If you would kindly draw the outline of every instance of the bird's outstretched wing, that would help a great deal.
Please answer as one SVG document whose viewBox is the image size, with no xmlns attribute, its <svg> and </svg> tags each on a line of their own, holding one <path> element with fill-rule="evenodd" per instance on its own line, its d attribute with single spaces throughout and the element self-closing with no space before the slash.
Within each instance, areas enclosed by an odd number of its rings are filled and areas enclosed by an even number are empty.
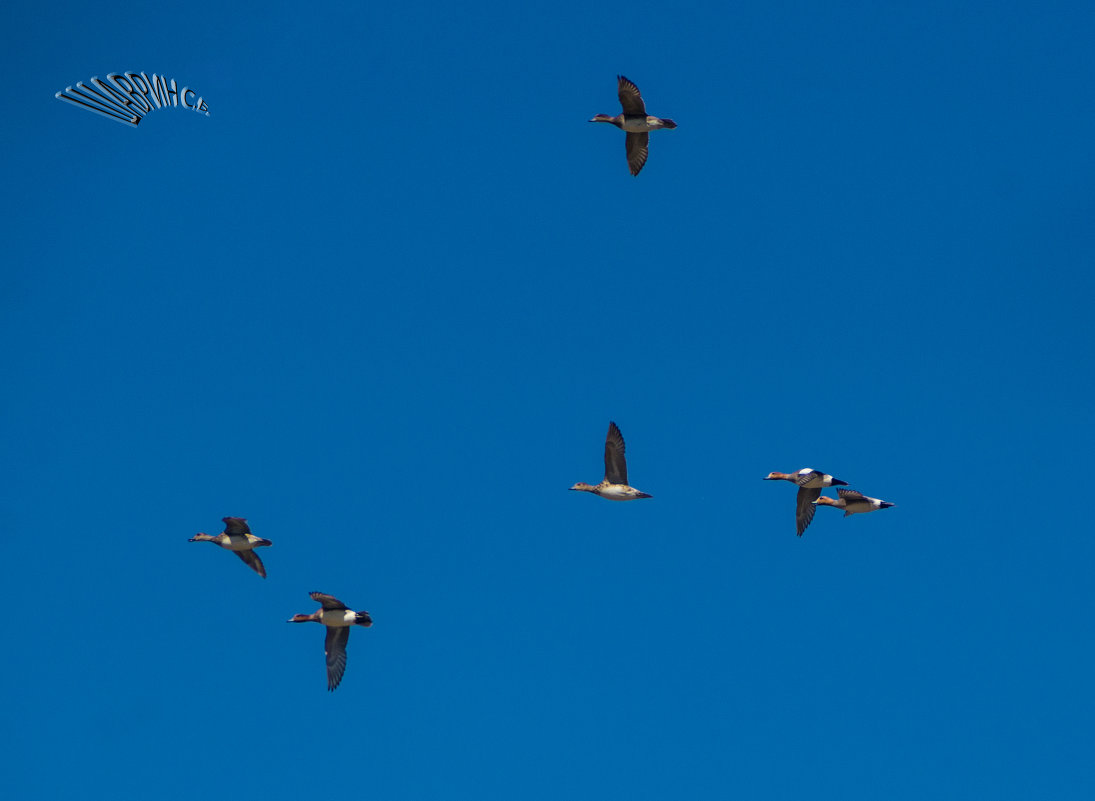
<svg viewBox="0 0 1095 801">
<path fill-rule="evenodd" d="M 333 691 L 339 686 L 345 671 L 347 661 L 346 648 L 351 627 L 326 627 L 325 651 L 328 685 L 328 690 Z"/>
<path fill-rule="evenodd" d="M 618 75 L 618 94 L 625 116 L 646 116 L 645 105 L 637 86 L 624 76 Z"/>
<path fill-rule="evenodd" d="M 345 604 L 332 596 L 318 592 L 311 592 L 310 597 L 315 601 L 320 602 L 324 610 L 333 610 L 348 609 Z"/>
<path fill-rule="evenodd" d="M 796 521 L 797 535 L 801 536 L 810 524 L 816 511 L 815 501 L 821 496 L 822 488 L 812 488 L 800 487 L 797 493 L 796 504 Z"/>
<path fill-rule="evenodd" d="M 637 176 L 647 161 L 649 145 L 649 134 L 645 132 L 626 132 L 625 145 L 627 159 L 630 171 L 633 176 Z"/>
<path fill-rule="evenodd" d="M 244 518 L 238 517 L 226 517 L 222 519 L 225 525 L 224 533 L 231 535 L 244 535 L 252 533 L 249 526 Z"/>
<path fill-rule="evenodd" d="M 610 422 L 605 445 L 605 477 L 610 483 L 628 485 L 625 455 L 625 444 L 621 433 L 615 422 Z"/>
<path fill-rule="evenodd" d="M 259 556 L 252 550 L 243 550 L 239 551 L 233 551 L 239 556 L 243 562 L 249 566 L 263 578 L 267 575 L 263 564 Z"/>
</svg>

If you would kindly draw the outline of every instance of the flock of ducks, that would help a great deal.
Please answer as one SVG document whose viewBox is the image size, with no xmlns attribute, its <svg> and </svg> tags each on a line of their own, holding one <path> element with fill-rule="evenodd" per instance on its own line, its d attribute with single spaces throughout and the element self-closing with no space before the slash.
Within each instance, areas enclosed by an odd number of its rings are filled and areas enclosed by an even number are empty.
<svg viewBox="0 0 1095 801">
<path fill-rule="evenodd" d="M 811 468 L 804 468 L 794 473 L 771 472 L 764 480 L 786 480 L 799 486 L 796 501 L 796 532 L 800 537 L 811 523 L 818 504 L 844 509 L 846 516 L 892 507 L 892 503 L 869 497 L 851 489 L 837 489 L 837 499 L 822 496 L 822 489 L 831 486 L 846 487 L 848 483 Z M 346 649 L 351 626 L 371 627 L 372 619 L 368 611 L 354 611 L 332 595 L 312 591 L 309 596 L 322 607 L 311 614 L 296 614 L 287 621 L 292 623 L 315 622 L 326 626 L 325 651 L 328 690 L 333 692 L 339 685 L 345 672 L 347 661 Z M 637 176 L 647 161 L 650 130 L 677 128 L 674 120 L 648 116 L 638 87 L 621 74 L 618 78 L 618 95 L 623 111 L 617 116 L 598 114 L 589 121 L 611 124 L 626 132 L 625 143 L 628 165 L 632 175 Z M 616 423 L 610 421 L 604 448 L 605 475 L 601 482 L 594 486 L 580 481 L 568 489 L 588 493 L 613 501 L 628 501 L 653 497 L 629 485 L 623 436 Z M 272 541 L 253 535 L 245 517 L 223 517 L 224 531 L 215 535 L 198 532 L 189 542 L 208 541 L 237 554 L 243 562 L 263 578 L 267 575 L 265 567 L 255 548 L 272 546 Z"/>
<path fill-rule="evenodd" d="M 372 620 L 368 612 L 351 610 L 344 603 L 330 595 L 313 591 L 309 597 L 321 604 L 321 608 L 310 614 L 296 614 L 286 622 L 296 623 L 307 622 L 321 623 L 326 626 L 325 653 L 329 692 L 335 690 L 341 681 L 347 664 L 346 646 L 349 636 L 349 627 L 356 625 L 370 628 Z M 265 579 L 267 574 L 261 559 L 253 550 L 258 547 L 271 546 L 271 541 L 252 534 L 245 518 L 237 517 L 225 517 L 221 520 L 226 526 L 221 533 L 212 536 L 202 532 L 189 539 L 190 543 L 208 541 L 237 554 L 241 560 Z"/>
<path fill-rule="evenodd" d="M 822 489 L 831 486 L 846 487 L 846 482 L 811 468 L 804 468 L 794 473 L 771 472 L 764 480 L 785 480 L 798 485 L 796 504 L 796 532 L 800 537 L 812 520 L 818 504 L 845 509 L 845 516 L 892 507 L 892 503 L 869 497 L 851 489 L 838 489 L 838 499 L 821 496 Z M 325 651 L 328 690 L 333 692 L 339 685 L 345 672 L 347 661 L 346 648 L 351 626 L 371 627 L 372 619 L 368 611 L 355 611 L 333 596 L 319 592 L 311 592 L 310 597 L 321 604 L 321 608 L 310 614 L 295 614 L 288 623 L 317 622 L 326 626 Z M 569 490 L 588 492 L 608 500 L 625 501 L 653 497 L 629 485 L 623 435 L 615 422 L 610 421 L 606 437 L 604 453 L 605 473 L 603 480 L 594 486 L 580 481 Z M 215 536 L 200 532 L 188 540 L 192 542 L 208 541 L 237 554 L 245 564 L 265 579 L 267 574 L 264 565 L 254 549 L 273 545 L 270 540 L 255 536 L 243 517 L 223 517 L 224 530 Z"/>
<path fill-rule="evenodd" d="M 837 499 L 822 496 L 822 489 L 831 486 L 846 487 L 849 483 L 812 468 L 804 468 L 794 473 L 771 472 L 763 480 L 785 480 L 795 484 L 799 487 L 796 499 L 796 533 L 800 537 L 813 520 L 817 505 L 831 506 L 845 510 L 845 516 L 893 507 L 893 503 L 870 497 L 852 489 L 837 489 Z M 570 490 L 589 492 L 607 500 L 624 501 L 653 497 L 628 484 L 624 439 L 616 423 L 610 421 L 605 443 L 605 476 L 597 486 L 578 481 Z"/>
</svg>

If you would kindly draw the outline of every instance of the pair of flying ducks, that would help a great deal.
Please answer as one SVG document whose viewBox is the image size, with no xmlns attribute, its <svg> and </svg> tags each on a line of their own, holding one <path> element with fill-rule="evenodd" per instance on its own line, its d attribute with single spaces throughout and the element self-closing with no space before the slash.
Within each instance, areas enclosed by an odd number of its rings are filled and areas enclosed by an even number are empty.
<svg viewBox="0 0 1095 801">
<path fill-rule="evenodd" d="M 871 512 L 880 509 L 893 507 L 895 504 L 866 496 L 856 490 L 838 489 L 838 499 L 821 496 L 822 488 L 833 486 L 847 487 L 847 482 L 811 468 L 804 468 L 794 473 L 771 472 L 764 480 L 785 480 L 798 485 L 796 501 L 796 528 L 798 536 L 802 536 L 812 520 L 818 504 L 843 509 L 845 517 L 854 514 Z"/>
<path fill-rule="evenodd" d="M 333 596 L 318 592 L 311 592 L 310 597 L 321 604 L 321 608 L 310 614 L 295 614 L 288 622 L 318 622 L 326 626 L 325 650 L 328 690 L 332 691 L 337 688 L 344 674 L 347 661 L 346 650 L 350 627 L 356 625 L 367 627 L 372 626 L 372 619 L 367 611 L 358 612 L 350 609 L 342 602 Z M 252 534 L 246 519 L 238 517 L 224 517 L 225 530 L 213 536 L 201 532 L 190 538 L 190 542 L 209 541 L 237 554 L 241 560 L 262 577 L 266 578 L 266 570 L 254 548 L 273 545 L 271 541 Z"/>
</svg>

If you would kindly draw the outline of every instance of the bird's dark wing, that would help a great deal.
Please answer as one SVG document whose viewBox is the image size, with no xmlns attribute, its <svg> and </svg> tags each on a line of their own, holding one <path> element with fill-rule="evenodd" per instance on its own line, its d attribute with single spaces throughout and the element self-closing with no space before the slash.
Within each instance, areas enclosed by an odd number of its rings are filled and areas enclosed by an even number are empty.
<svg viewBox="0 0 1095 801">
<path fill-rule="evenodd" d="M 261 576 L 265 578 L 267 574 L 260 558 L 253 550 L 234 551 L 241 559 L 245 563 Z"/>
<path fill-rule="evenodd" d="M 648 132 L 626 132 L 625 144 L 627 159 L 630 171 L 633 176 L 637 176 L 647 161 L 649 136 Z"/>
<path fill-rule="evenodd" d="M 249 526 L 244 518 L 236 517 L 226 517 L 222 519 L 225 525 L 224 533 L 231 535 L 244 535 L 252 533 Z"/>
<path fill-rule="evenodd" d="M 345 604 L 332 596 L 318 592 L 311 592 L 310 597 L 314 600 L 320 603 L 325 610 L 333 610 L 348 609 Z"/>
<path fill-rule="evenodd" d="M 325 651 L 328 685 L 328 690 L 332 691 L 337 688 L 344 674 L 347 661 L 346 648 L 351 627 L 326 627 Z"/>
<path fill-rule="evenodd" d="M 854 490 L 846 489 L 837 489 L 838 496 L 846 500 L 864 500 L 866 496 L 859 492 Z"/>
<path fill-rule="evenodd" d="M 615 422 L 610 422 L 605 445 L 605 477 L 610 483 L 628 485 L 625 455 L 625 444 L 621 433 Z"/>
<path fill-rule="evenodd" d="M 646 116 L 645 105 L 637 86 L 621 74 L 618 78 L 618 93 L 622 108 L 625 116 Z"/>
<path fill-rule="evenodd" d="M 814 502 L 821 496 L 821 488 L 810 488 L 800 487 L 797 493 L 796 504 L 796 525 L 798 537 L 802 535 L 813 519 L 816 509 Z"/>
</svg>

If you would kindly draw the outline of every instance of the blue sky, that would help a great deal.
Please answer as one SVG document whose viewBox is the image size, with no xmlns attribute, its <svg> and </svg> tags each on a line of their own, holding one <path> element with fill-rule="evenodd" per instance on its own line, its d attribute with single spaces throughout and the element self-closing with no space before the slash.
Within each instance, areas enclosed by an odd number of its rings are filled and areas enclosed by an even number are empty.
<svg viewBox="0 0 1095 801">
<path fill-rule="evenodd" d="M 1095 216 L 1095 12 L 1088 3 L 736 4 L 329 4 L 310 14 L 297 5 L 198 3 L 168 10 L 15 2 L 1 12 L 4 260 L 0 306 L 3 442 L 0 560 L 9 609 L 0 625 L 5 713 L 0 761 L 10 798 L 294 799 L 319 795 L 384 799 L 739 798 L 767 799 L 1088 798 L 1095 791 L 1090 492 Z M 64 86 L 124 69 L 167 74 L 204 95 L 212 115 L 156 110 L 134 130 L 54 100 Z M 761 477 L 809 465 L 898 507 L 848 519 L 822 508 L 802 540 L 794 535 L 794 488 Z M 352 631 L 346 677 L 335 694 L 325 692 L 321 628 L 285 624 L 292 613 L 313 611 L 312 589 L 372 612 L 375 627 Z M 628 175 L 621 132 L 586 122 L 595 112 L 617 113 L 616 74 L 641 87 L 650 113 L 675 118 L 679 129 L 654 133 L 645 171 Z M 627 438 L 631 482 L 655 498 L 621 505 L 565 490 L 601 477 L 603 438 L 610 418 Z M 265 582 L 229 554 L 186 538 L 240 515 L 268 539 Z"/>
</svg>

